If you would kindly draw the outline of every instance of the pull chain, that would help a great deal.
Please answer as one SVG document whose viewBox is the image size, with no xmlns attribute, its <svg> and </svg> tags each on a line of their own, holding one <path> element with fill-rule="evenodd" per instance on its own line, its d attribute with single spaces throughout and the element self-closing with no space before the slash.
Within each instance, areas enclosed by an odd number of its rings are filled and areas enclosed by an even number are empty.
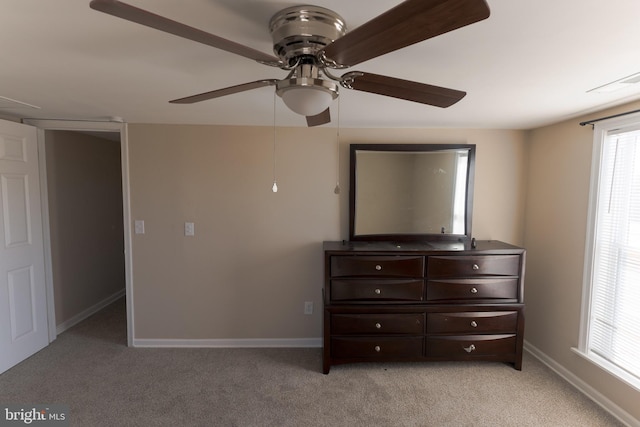
<svg viewBox="0 0 640 427">
<path fill-rule="evenodd" d="M 276 94 L 274 90 L 273 103 L 273 179 L 272 192 L 277 194 L 278 188 L 276 178 Z"/>
<path fill-rule="evenodd" d="M 337 110 L 338 108 L 337 121 L 337 127 L 336 146 L 337 156 L 336 179 L 336 185 L 334 189 L 334 194 L 340 194 L 340 185 L 339 181 L 340 171 L 340 97 L 338 97 Z"/>
</svg>

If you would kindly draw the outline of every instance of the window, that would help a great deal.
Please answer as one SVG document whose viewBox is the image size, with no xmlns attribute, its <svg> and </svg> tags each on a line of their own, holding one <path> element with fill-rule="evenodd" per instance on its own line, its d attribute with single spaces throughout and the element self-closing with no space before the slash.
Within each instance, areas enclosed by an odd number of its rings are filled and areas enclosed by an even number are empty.
<svg viewBox="0 0 640 427">
<path fill-rule="evenodd" d="M 640 389 L 640 186 L 640 117 L 628 117 L 623 120 L 610 121 L 595 127 L 588 237 L 586 253 L 582 327 L 579 352 L 636 388 Z"/>
</svg>

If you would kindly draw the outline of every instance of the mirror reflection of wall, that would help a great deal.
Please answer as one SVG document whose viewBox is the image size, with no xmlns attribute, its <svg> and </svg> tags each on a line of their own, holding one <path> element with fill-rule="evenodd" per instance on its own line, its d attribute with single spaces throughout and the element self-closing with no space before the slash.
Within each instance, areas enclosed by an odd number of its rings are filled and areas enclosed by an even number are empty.
<svg viewBox="0 0 640 427">
<path fill-rule="evenodd" d="M 355 235 L 390 234 L 438 234 L 443 232 L 447 234 L 465 234 L 465 220 L 466 182 L 469 149 L 452 149 L 450 150 L 414 152 L 356 150 L 356 189 Z"/>
</svg>

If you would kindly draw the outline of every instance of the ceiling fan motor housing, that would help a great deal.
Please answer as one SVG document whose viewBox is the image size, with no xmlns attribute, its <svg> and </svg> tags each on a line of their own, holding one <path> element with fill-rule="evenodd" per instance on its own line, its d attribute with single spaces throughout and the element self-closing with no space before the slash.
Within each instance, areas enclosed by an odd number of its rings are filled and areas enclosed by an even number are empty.
<svg viewBox="0 0 640 427">
<path fill-rule="evenodd" d="M 334 41 L 346 34 L 346 25 L 344 19 L 336 13 L 328 9 L 316 6 L 303 5 L 286 8 L 275 14 L 270 21 L 270 30 L 274 46 L 274 53 L 287 65 L 294 66 L 301 57 L 307 56 L 316 57 L 318 52 Z"/>
</svg>

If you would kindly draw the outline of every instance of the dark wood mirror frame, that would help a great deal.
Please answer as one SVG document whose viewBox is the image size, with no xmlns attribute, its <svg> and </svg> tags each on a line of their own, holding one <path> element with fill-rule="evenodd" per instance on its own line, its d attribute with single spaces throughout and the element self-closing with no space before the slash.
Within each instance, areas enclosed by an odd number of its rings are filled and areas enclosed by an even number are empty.
<svg viewBox="0 0 640 427">
<path fill-rule="evenodd" d="M 471 144 L 350 144 L 350 184 L 349 207 L 349 239 L 353 241 L 393 241 L 402 242 L 411 241 L 416 242 L 420 241 L 429 242 L 458 242 L 467 243 L 471 240 L 472 214 L 475 166 L 475 145 Z M 465 203 L 464 214 L 464 233 L 424 233 L 420 232 L 396 233 L 356 234 L 356 216 L 363 213 L 357 211 L 356 201 L 358 193 L 357 182 L 357 151 L 364 151 L 397 153 L 450 151 L 456 149 L 468 150 Z M 437 199 L 430 203 L 438 203 Z"/>
</svg>

